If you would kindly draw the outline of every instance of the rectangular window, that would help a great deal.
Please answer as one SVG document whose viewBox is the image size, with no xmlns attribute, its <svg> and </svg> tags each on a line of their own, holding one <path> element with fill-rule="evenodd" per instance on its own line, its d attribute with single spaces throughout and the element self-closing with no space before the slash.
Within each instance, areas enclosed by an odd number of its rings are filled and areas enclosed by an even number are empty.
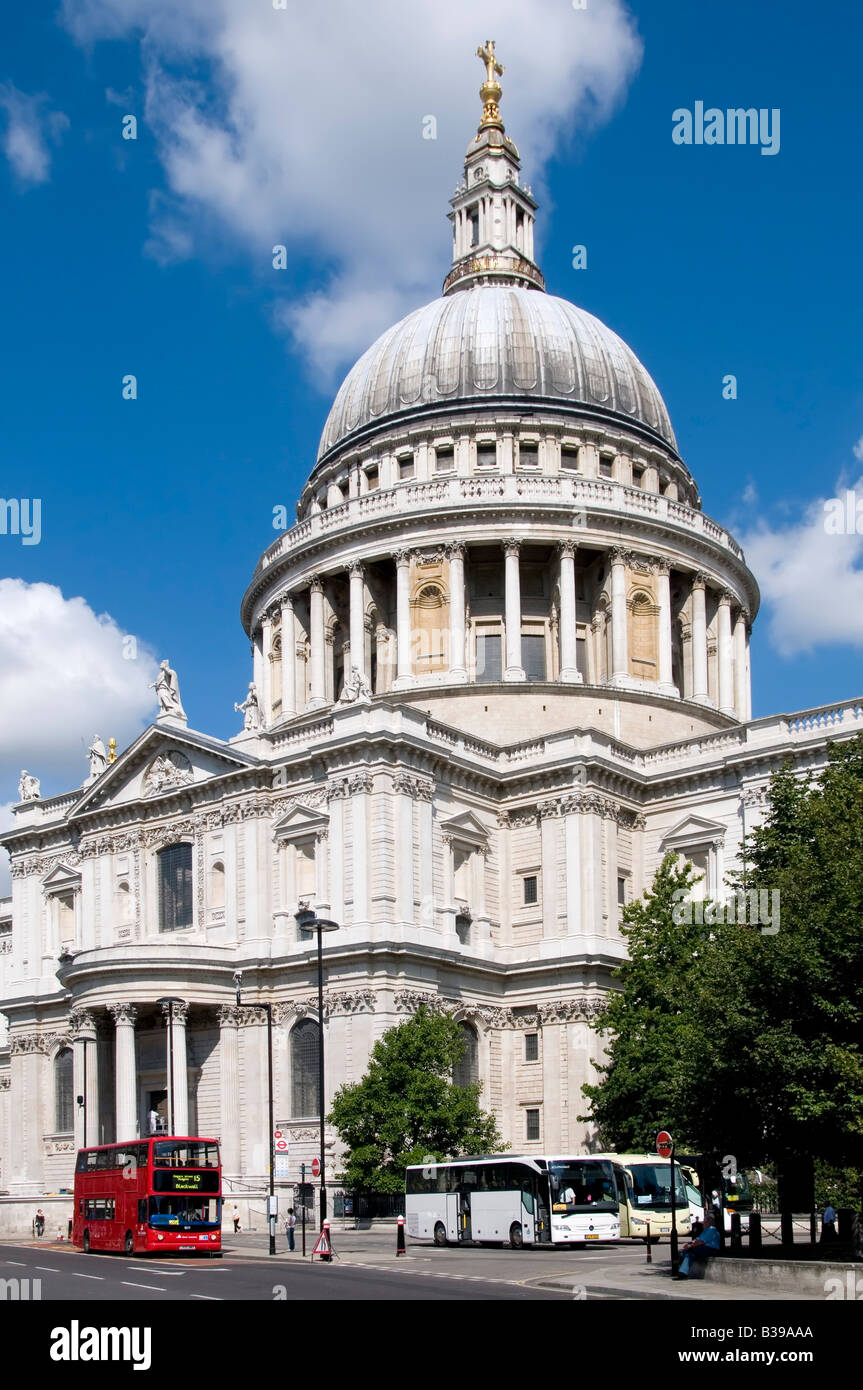
<svg viewBox="0 0 863 1390">
<path fill-rule="evenodd" d="M 476 651 L 477 681 L 486 682 L 500 682 L 502 677 L 501 633 L 478 633 L 476 640 Z"/>
<path fill-rule="evenodd" d="M 158 854 L 159 876 L 159 924 L 161 932 L 191 927 L 193 922 L 192 845 L 184 843 L 167 847 Z"/>
<path fill-rule="evenodd" d="M 444 447 L 436 450 L 435 455 L 435 470 L 437 473 L 453 471 L 454 463 L 454 449 Z"/>
<path fill-rule="evenodd" d="M 565 446 L 561 448 L 561 469 L 564 471 L 577 471 L 578 467 L 578 453 L 577 448 Z"/>
<path fill-rule="evenodd" d="M 626 876 L 620 874 L 617 879 L 617 898 L 618 906 L 622 908 L 626 903 Z"/>
<path fill-rule="evenodd" d="M 497 462 L 497 454 L 495 444 L 482 444 L 477 446 L 477 467 L 487 469 L 496 467 Z"/>
<path fill-rule="evenodd" d="M 519 466 L 529 468 L 537 468 L 539 463 L 538 452 L 538 446 L 530 444 L 519 445 L 518 458 Z"/>
<path fill-rule="evenodd" d="M 523 901 L 525 905 L 532 905 L 538 903 L 538 879 L 536 875 L 530 875 L 523 878 Z"/>
<path fill-rule="evenodd" d="M 633 467 L 632 476 L 633 486 L 640 488 L 643 488 L 643 480 L 644 472 L 643 468 L 639 468 Z"/>
<path fill-rule="evenodd" d="M 471 211 L 468 216 L 470 233 L 469 247 L 473 248 L 479 245 L 479 216 L 478 209 Z"/>
<path fill-rule="evenodd" d="M 538 1033 L 527 1033 L 525 1036 L 525 1062 L 534 1062 L 539 1060 Z"/>
<path fill-rule="evenodd" d="M 527 680 L 532 681 L 543 681 L 546 677 L 545 644 L 544 634 L 522 633 L 522 660 Z"/>
<path fill-rule="evenodd" d="M 527 1109 L 525 1113 L 526 1119 L 526 1141 L 538 1141 L 540 1138 L 540 1113 L 539 1109 Z"/>
<path fill-rule="evenodd" d="M 371 468 L 366 471 L 366 489 L 369 491 L 377 489 L 379 485 L 379 472 L 377 468 Z"/>
<path fill-rule="evenodd" d="M 576 669 L 586 684 L 588 676 L 587 667 L 587 644 L 586 637 L 577 635 L 576 642 Z"/>
<path fill-rule="evenodd" d="M 400 481 L 405 481 L 413 478 L 415 471 L 413 457 L 399 459 L 398 464 Z"/>
<path fill-rule="evenodd" d="M 599 476 L 607 478 L 612 478 L 613 474 L 613 458 L 609 455 L 603 455 L 600 457 L 599 470 Z"/>
</svg>

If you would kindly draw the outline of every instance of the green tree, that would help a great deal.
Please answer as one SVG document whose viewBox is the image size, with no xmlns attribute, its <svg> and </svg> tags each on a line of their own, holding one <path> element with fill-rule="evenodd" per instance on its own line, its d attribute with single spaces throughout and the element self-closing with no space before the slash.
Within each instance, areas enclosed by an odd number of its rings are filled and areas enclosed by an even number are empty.
<svg viewBox="0 0 863 1390">
<path fill-rule="evenodd" d="M 354 1190 L 396 1193 L 403 1190 L 406 1165 L 426 1161 L 431 1155 L 438 1161 L 463 1154 L 493 1152 L 506 1148 L 492 1116 L 479 1108 L 480 1085 L 455 1086 L 452 1074 L 466 1047 L 459 1024 L 452 1019 L 422 1006 L 412 1018 L 388 1031 L 374 1044 L 367 1073 L 359 1083 L 342 1086 L 335 1095 L 329 1121 L 336 1127 L 348 1151 L 344 1161 L 344 1183 Z"/>
<path fill-rule="evenodd" d="M 793 1155 L 816 1155 L 836 1168 L 863 1167 L 863 736 L 829 749 L 827 766 L 817 779 L 800 779 L 787 767 L 772 777 L 765 820 L 745 840 L 744 867 L 731 886 L 748 897 L 748 921 L 728 920 L 723 904 L 705 904 L 702 921 L 681 922 L 676 892 L 688 874 L 667 857 L 644 899 L 626 907 L 623 926 L 631 957 L 620 969 L 620 989 L 597 1024 L 607 1041 L 608 1060 L 596 1085 L 584 1087 L 605 1143 L 618 1147 L 651 1143 L 658 1123 L 672 1128 L 680 1149 L 734 1154 L 740 1164 L 783 1162 Z M 752 892 L 770 909 L 779 904 L 779 922 L 751 923 Z"/>
</svg>

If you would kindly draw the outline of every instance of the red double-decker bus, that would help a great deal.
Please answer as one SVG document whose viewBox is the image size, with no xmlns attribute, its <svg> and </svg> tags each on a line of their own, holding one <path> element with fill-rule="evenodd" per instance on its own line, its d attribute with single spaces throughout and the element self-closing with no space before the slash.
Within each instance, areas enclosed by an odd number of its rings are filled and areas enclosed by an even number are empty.
<svg viewBox="0 0 863 1390">
<path fill-rule="evenodd" d="M 158 1136 L 149 1139 L 79 1150 L 77 1157 L 74 1190 L 73 1243 L 85 1250 L 123 1251 L 127 1254 L 180 1251 L 211 1255 L 221 1253 L 221 1172 L 218 1142 L 214 1138 Z"/>
</svg>

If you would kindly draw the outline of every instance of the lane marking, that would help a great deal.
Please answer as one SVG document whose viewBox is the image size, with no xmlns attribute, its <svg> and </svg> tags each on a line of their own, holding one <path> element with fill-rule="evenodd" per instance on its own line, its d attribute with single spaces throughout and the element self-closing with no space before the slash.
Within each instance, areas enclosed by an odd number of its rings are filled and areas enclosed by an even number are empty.
<svg viewBox="0 0 863 1390">
<path fill-rule="evenodd" d="M 193 1294 L 189 1296 L 192 1299 L 211 1301 L 226 1301 L 216 1296 L 209 1296 L 197 1294 Z"/>
<path fill-rule="evenodd" d="M 151 1286 L 135 1283 L 131 1281 L 120 1281 L 124 1286 L 135 1287 L 146 1289 L 150 1291 L 159 1291 L 163 1292 L 167 1290 L 157 1286 Z"/>
<path fill-rule="evenodd" d="M 104 1281 L 103 1276 L 98 1276 L 77 1272 L 73 1272 L 73 1277 L 80 1277 L 93 1280 Z"/>
<path fill-rule="evenodd" d="M 36 1269 L 45 1272 L 52 1272 L 59 1273 L 60 1271 L 51 1267 L 34 1266 Z"/>
<path fill-rule="evenodd" d="M 5 1261 L 5 1263 L 15 1266 L 20 1267 L 28 1267 L 25 1262 L 11 1261 Z"/>
<path fill-rule="evenodd" d="M 183 1277 L 185 1270 L 173 1270 L 161 1269 L 161 1277 Z M 139 1272 L 140 1266 L 130 1266 L 126 1269 L 135 1272 Z"/>
</svg>

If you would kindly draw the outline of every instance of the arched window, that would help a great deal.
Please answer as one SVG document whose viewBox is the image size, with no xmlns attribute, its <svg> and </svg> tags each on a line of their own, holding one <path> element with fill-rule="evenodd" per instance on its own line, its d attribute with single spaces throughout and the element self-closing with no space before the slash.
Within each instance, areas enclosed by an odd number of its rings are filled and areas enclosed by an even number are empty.
<svg viewBox="0 0 863 1390">
<path fill-rule="evenodd" d="M 186 842 L 163 848 L 157 855 L 158 863 L 159 926 L 161 931 L 168 931 L 191 927 L 193 922 L 192 846 Z"/>
<path fill-rule="evenodd" d="M 291 1038 L 292 1115 L 296 1118 L 319 1116 L 320 1109 L 319 1025 L 313 1019 L 299 1021 L 292 1030 Z"/>
<path fill-rule="evenodd" d="M 55 1128 L 56 1133 L 68 1133 L 74 1130 L 74 1096 L 73 1053 L 71 1048 L 66 1047 L 59 1051 L 54 1060 Z"/>
<path fill-rule="evenodd" d="M 220 860 L 210 865 L 208 891 L 208 904 L 211 909 L 219 909 L 225 907 L 225 872 L 224 865 Z"/>
<path fill-rule="evenodd" d="M 460 1029 L 464 1045 L 464 1051 L 460 1060 L 456 1065 L 453 1072 L 453 1083 L 458 1086 L 465 1086 L 475 1084 L 479 1081 L 478 1052 L 478 1039 L 475 1029 L 467 1023 L 460 1023 Z"/>
</svg>

